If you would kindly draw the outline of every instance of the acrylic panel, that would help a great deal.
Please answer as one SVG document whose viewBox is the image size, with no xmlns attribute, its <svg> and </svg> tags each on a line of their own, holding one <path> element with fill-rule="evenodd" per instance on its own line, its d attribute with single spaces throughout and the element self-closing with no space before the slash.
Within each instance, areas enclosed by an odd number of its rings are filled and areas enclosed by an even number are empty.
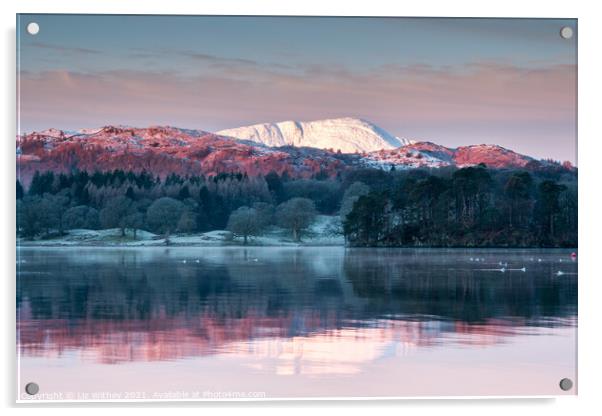
<svg viewBox="0 0 602 416">
<path fill-rule="evenodd" d="M 576 131 L 577 21 L 573 19 L 537 19 L 81 15 L 23 14 L 17 16 L 18 128 L 16 140 L 17 270 L 17 400 L 224 400 L 228 399 L 574 395 L 577 391 L 577 140 Z"/>
</svg>

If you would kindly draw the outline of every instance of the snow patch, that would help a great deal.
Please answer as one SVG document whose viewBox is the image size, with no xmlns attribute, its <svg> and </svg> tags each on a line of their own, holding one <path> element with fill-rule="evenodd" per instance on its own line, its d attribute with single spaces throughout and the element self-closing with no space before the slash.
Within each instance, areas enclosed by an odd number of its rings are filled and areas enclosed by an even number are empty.
<svg viewBox="0 0 602 416">
<path fill-rule="evenodd" d="M 384 149 L 392 149 L 412 143 L 411 141 L 402 139 L 392 135 L 381 128 L 365 120 L 349 117 L 305 122 L 295 121 L 286 121 L 275 123 L 266 123 L 224 130 L 215 133 L 219 135 L 256 142 L 272 147 L 292 146 L 339 150 L 343 153 L 368 152 Z"/>
</svg>

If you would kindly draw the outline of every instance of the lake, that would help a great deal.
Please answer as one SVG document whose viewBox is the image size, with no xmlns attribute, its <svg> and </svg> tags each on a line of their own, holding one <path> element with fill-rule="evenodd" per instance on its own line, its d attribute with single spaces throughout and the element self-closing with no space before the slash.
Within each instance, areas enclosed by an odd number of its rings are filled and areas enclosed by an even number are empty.
<svg viewBox="0 0 602 416">
<path fill-rule="evenodd" d="M 577 386 L 564 393 L 557 385 L 565 376 L 576 382 L 577 342 L 577 261 L 569 256 L 572 250 L 354 249 L 339 247 L 291 247 L 91 248 L 17 248 L 17 323 L 19 400 L 31 399 L 21 391 L 29 381 L 40 385 L 40 393 L 33 398 L 51 400 L 268 398 L 493 395 L 511 396 L 576 394 Z"/>
</svg>

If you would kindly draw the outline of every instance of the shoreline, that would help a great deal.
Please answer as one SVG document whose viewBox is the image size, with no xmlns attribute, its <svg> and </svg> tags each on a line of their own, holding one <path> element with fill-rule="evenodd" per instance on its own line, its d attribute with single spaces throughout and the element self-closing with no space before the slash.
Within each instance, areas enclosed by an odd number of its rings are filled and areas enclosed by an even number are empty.
<svg viewBox="0 0 602 416">
<path fill-rule="evenodd" d="M 247 244 L 243 244 L 241 237 L 233 238 L 231 233 L 225 230 L 217 230 L 196 234 L 172 234 L 167 245 L 164 237 L 139 229 L 135 240 L 129 230 L 124 238 L 118 229 L 95 230 L 77 229 L 67 231 L 63 236 L 45 239 L 29 240 L 18 238 L 16 242 L 16 247 L 41 248 L 39 247 L 61 248 L 106 247 L 111 248 L 180 247 L 211 247 L 234 248 L 287 247 L 297 248 L 308 247 L 338 247 L 348 249 L 386 249 L 441 250 L 552 250 L 565 251 L 569 253 L 578 251 L 578 247 L 513 246 L 431 246 L 427 245 L 419 246 L 361 246 L 347 245 L 342 235 L 325 234 L 319 230 L 315 230 L 302 237 L 301 241 L 297 242 L 293 240 L 282 230 L 275 229 L 270 232 L 260 236 L 249 237 Z"/>
<path fill-rule="evenodd" d="M 302 247 L 330 247 L 353 248 L 375 248 L 373 247 L 351 247 L 339 244 L 307 244 L 303 243 L 297 244 L 293 243 L 277 244 L 249 244 L 245 245 L 241 244 L 204 244 L 200 243 L 196 244 L 190 243 L 172 243 L 168 245 L 162 244 L 111 244 L 107 243 L 103 244 L 99 243 L 77 244 L 62 244 L 58 243 L 52 244 L 38 244 L 34 243 L 30 244 L 22 244 L 16 243 L 17 248 L 72 248 L 95 247 L 118 248 L 173 248 L 196 247 L 241 248 L 251 248 L 274 247 L 284 248 L 289 247 L 295 248 Z M 397 247 L 400 248 L 411 248 L 409 247 Z"/>
<path fill-rule="evenodd" d="M 578 252 L 578 247 L 542 247 L 532 246 L 528 247 L 514 246 L 455 246 L 451 247 L 441 246 L 351 246 L 343 244 L 309 243 L 297 243 L 289 242 L 278 244 L 230 244 L 208 243 L 170 243 L 169 245 L 159 244 L 102 243 L 67 244 L 55 243 L 41 244 L 40 243 L 16 243 L 16 249 L 23 248 L 197 248 L 201 247 L 212 248 L 322 248 L 369 249 L 400 249 L 423 250 L 551 250 L 573 252 Z"/>
</svg>

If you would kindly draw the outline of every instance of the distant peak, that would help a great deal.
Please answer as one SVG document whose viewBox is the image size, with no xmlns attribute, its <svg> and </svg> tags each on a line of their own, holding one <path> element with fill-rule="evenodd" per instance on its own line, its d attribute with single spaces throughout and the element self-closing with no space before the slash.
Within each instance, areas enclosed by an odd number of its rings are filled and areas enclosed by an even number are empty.
<svg viewBox="0 0 602 416">
<path fill-rule="evenodd" d="M 393 135 L 369 121 L 356 117 L 341 117 L 307 121 L 300 121 L 290 120 L 271 123 L 263 123 L 218 131 L 216 134 L 242 140 L 251 141 L 274 147 L 291 146 L 338 150 L 345 153 L 367 152 L 385 149 L 391 149 L 411 143 Z"/>
</svg>

